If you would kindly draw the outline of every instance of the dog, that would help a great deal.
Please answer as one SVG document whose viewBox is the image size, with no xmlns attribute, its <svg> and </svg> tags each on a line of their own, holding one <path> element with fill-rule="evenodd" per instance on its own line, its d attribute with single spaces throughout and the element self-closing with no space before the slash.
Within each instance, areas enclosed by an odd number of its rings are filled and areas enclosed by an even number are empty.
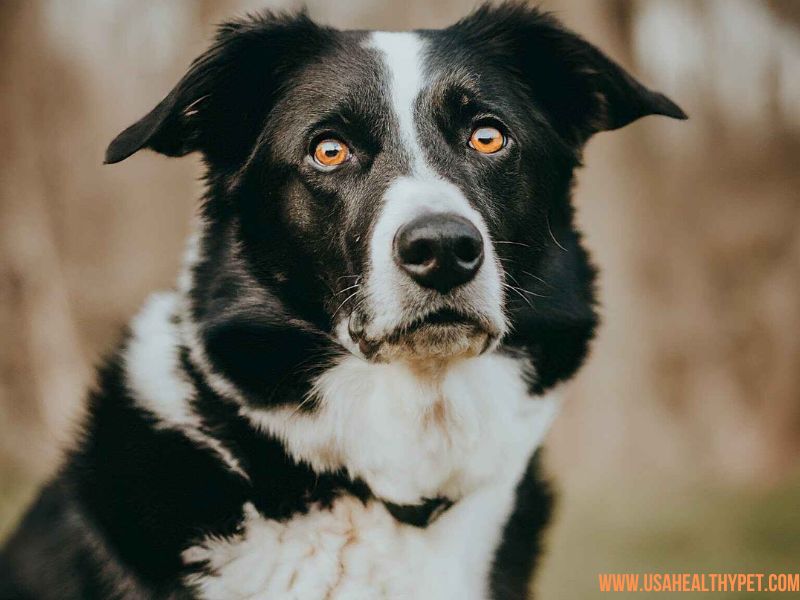
<svg viewBox="0 0 800 600">
<path fill-rule="evenodd" d="M 153 296 L 132 323 L 124 340 L 100 370 L 79 439 L 3 550 L 2 598 L 525 598 L 551 508 L 551 493 L 540 471 L 538 449 L 559 408 L 558 389 L 582 365 L 598 321 L 594 288 L 595 272 L 573 221 L 571 187 L 585 141 L 596 132 L 620 128 L 645 115 L 687 118 L 672 100 L 645 87 L 596 48 L 545 13 L 521 4 L 485 5 L 447 29 L 406 32 L 341 31 L 316 24 L 304 14 L 263 13 L 221 25 L 214 43 L 154 109 L 111 141 L 105 163 L 117 163 L 144 148 L 172 157 L 198 152 L 204 160 L 206 191 L 176 291 Z"/>
</svg>

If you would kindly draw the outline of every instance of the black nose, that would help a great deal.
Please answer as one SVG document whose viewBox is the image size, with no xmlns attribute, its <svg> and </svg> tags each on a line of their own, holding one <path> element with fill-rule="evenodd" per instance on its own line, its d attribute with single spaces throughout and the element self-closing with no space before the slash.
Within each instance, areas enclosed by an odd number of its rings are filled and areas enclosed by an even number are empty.
<svg viewBox="0 0 800 600">
<path fill-rule="evenodd" d="M 480 233 L 469 220 L 454 214 L 441 213 L 420 216 L 401 227 L 394 238 L 394 259 L 398 266 L 407 273 L 421 286 L 434 289 L 444 294 L 452 289 L 469 281 L 475 276 L 483 261 L 483 241 Z"/>
</svg>

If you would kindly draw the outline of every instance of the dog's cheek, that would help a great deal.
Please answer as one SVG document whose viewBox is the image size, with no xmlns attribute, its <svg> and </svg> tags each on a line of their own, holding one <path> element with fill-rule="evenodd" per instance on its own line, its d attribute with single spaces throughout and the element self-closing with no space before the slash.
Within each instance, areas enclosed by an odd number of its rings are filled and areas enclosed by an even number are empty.
<svg viewBox="0 0 800 600">
<path fill-rule="evenodd" d="M 298 180 L 294 180 L 287 183 L 284 194 L 282 194 L 282 205 L 280 210 L 281 218 L 289 230 L 293 232 L 298 239 L 306 238 L 317 230 L 319 226 L 320 215 L 319 204 L 325 201 Z"/>
</svg>

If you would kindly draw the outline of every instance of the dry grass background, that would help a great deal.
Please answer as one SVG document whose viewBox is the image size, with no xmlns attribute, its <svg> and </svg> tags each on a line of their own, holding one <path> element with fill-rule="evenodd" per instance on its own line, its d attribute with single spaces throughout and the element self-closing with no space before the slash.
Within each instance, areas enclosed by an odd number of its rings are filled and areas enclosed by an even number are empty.
<svg viewBox="0 0 800 600">
<path fill-rule="evenodd" d="M 601 272 L 604 323 L 588 364 L 569 389 L 569 401 L 548 442 L 550 467 L 564 496 L 539 583 L 543 598 L 588 598 L 595 592 L 596 571 L 795 571 L 800 529 L 795 512 L 800 500 L 797 470 L 800 440 L 800 3 L 789 0 L 550 0 L 543 4 L 650 84 L 673 96 L 693 118 L 685 123 L 650 118 L 618 132 L 601 134 L 589 143 L 576 194 L 580 221 Z M 6 0 L 0 4 L 0 353 L 0 536 L 7 532 L 37 484 L 57 465 L 60 447 L 68 441 L 95 364 L 149 292 L 172 285 L 200 187 L 196 159 L 168 160 L 146 152 L 115 168 L 100 165 L 106 142 L 160 99 L 209 41 L 215 21 L 266 5 L 252 0 L 125 1 Z M 449 24 L 474 6 L 473 0 L 311 2 L 307 3 L 312 17 L 337 26 L 399 29 Z M 295 6 L 266 0 L 270 7 Z"/>
</svg>

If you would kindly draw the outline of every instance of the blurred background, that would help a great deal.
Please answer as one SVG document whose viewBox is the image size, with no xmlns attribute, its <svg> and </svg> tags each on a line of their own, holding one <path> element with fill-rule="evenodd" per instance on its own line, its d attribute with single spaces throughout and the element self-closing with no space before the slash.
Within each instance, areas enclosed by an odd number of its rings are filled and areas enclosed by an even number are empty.
<svg viewBox="0 0 800 600">
<path fill-rule="evenodd" d="M 542 4 L 645 81 L 675 99 L 692 117 L 687 123 L 651 117 L 617 132 L 599 134 L 589 143 L 575 196 L 585 240 L 602 270 L 600 285 L 604 321 L 589 362 L 569 389 L 569 400 L 548 441 L 548 463 L 562 498 L 535 586 L 543 599 L 597 596 L 597 572 L 796 572 L 800 551 L 800 53 L 800 2 L 792 0 L 546 0 Z M 209 42 L 218 21 L 261 7 L 294 8 L 299 4 L 277 0 L 83 0 L 0 1 L 0 385 L 0 538 L 7 534 L 41 482 L 58 466 L 59 450 L 69 441 L 97 360 L 118 341 L 122 328 L 151 291 L 172 286 L 200 189 L 198 159 L 170 160 L 142 152 L 120 166 L 100 166 L 106 143 L 160 100 Z M 341 27 L 398 29 L 446 26 L 474 7 L 474 0 L 343 0 L 308 0 L 309 13 L 319 21 Z"/>
</svg>

